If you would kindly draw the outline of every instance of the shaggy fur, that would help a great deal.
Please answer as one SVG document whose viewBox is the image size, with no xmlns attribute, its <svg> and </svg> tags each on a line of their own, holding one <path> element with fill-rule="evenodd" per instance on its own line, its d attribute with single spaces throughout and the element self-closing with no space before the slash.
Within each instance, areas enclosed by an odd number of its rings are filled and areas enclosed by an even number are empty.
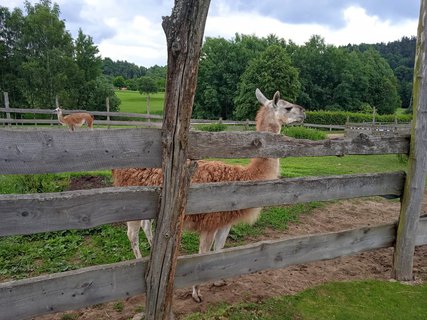
<svg viewBox="0 0 427 320">
<path fill-rule="evenodd" d="M 215 250 L 222 249 L 231 226 L 241 222 L 252 224 L 258 219 L 261 208 L 251 208 L 232 211 L 201 214 L 184 215 L 184 229 L 200 232 L 200 240 L 199 253 L 209 252 L 215 240 Z M 248 166 L 231 165 L 216 161 L 198 161 L 198 167 L 192 178 L 192 183 L 204 183 L 234 181 L 265 180 L 277 179 L 279 175 L 279 159 L 267 158 L 253 158 Z M 280 133 L 282 125 L 294 122 L 303 122 L 305 115 L 303 108 L 280 99 L 279 91 L 275 94 L 273 100 L 269 100 L 257 89 L 256 93 L 258 100 L 262 105 L 256 116 L 256 129 L 260 132 Z M 118 187 L 125 186 L 162 186 L 163 178 L 162 170 L 157 168 L 128 168 L 126 169 L 116 169 L 112 170 L 114 185 Z M 151 245 L 152 238 L 151 225 L 148 221 L 133 221 L 128 223 L 128 236 L 134 253 L 137 258 L 141 257 L 138 240 L 139 229 L 142 226 Z M 200 302 L 201 298 L 197 285 L 193 289 L 193 299 Z"/>
</svg>

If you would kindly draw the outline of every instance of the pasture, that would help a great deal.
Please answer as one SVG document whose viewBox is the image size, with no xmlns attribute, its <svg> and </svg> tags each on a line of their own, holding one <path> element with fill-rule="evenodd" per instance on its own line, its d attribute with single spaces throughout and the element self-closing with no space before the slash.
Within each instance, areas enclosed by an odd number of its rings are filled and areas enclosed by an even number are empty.
<svg viewBox="0 0 427 320">
<path fill-rule="evenodd" d="M 145 94 L 141 94 L 137 91 L 125 90 L 116 90 L 115 92 L 117 96 L 121 101 L 120 108 L 120 112 L 137 113 L 147 113 L 147 97 Z M 164 92 L 158 92 L 160 93 L 150 94 L 150 114 L 162 115 L 163 111 L 164 97 Z"/>
</svg>

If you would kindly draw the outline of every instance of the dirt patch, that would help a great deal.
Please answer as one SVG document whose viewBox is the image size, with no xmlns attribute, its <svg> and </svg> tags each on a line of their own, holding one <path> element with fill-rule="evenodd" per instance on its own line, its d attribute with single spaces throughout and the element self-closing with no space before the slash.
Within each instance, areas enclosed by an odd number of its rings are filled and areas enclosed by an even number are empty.
<svg viewBox="0 0 427 320">
<path fill-rule="evenodd" d="M 278 270 L 270 270 L 226 280 L 225 285 L 218 287 L 208 283 L 201 286 L 204 302 L 197 304 L 191 299 L 191 288 L 175 290 L 174 309 L 178 319 L 190 313 L 206 311 L 209 307 L 222 303 L 258 302 L 266 298 L 280 295 L 293 294 L 322 283 L 332 281 L 342 281 L 364 279 L 375 279 L 390 280 L 391 274 L 393 248 L 387 248 L 331 260 L 293 266 Z M 325 207 L 314 210 L 311 214 L 301 217 L 300 222 L 291 224 L 286 232 L 271 231 L 267 236 L 260 237 L 254 240 L 276 239 L 318 233 L 333 232 L 348 229 L 393 222 L 397 220 L 401 204 L 395 200 L 386 200 L 379 197 L 374 198 L 346 200 L 329 203 Z M 123 306 L 118 312 L 117 301 L 71 312 L 78 315 L 77 319 L 106 319 L 123 320 L 132 318 L 144 304 L 144 296 L 136 296 L 123 301 Z M 414 261 L 414 273 L 416 280 L 427 281 L 427 246 L 421 246 L 416 249 Z M 63 313 L 36 318 L 40 319 L 51 319 L 60 320 Z M 422 214 L 427 213 L 427 192 L 424 198 Z"/>
<path fill-rule="evenodd" d="M 109 177 L 97 176 L 80 176 L 76 177 L 71 177 L 70 179 L 69 186 L 66 191 L 79 190 L 89 189 L 100 188 L 109 187 L 112 185 L 108 178 Z"/>
</svg>

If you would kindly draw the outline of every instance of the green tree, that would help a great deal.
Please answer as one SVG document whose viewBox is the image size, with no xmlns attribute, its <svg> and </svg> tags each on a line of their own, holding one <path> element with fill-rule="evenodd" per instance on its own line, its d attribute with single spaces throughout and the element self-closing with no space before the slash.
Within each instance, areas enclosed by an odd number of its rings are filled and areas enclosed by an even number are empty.
<svg viewBox="0 0 427 320">
<path fill-rule="evenodd" d="M 21 51 L 25 57 L 24 61 L 22 62 L 19 70 L 22 80 L 21 87 L 22 93 L 30 107 L 52 107 L 54 104 L 55 96 L 65 88 L 67 81 L 66 71 L 73 63 L 73 44 L 71 35 L 66 31 L 64 22 L 59 17 L 60 12 L 58 4 L 53 4 L 48 0 L 43 0 L 33 6 L 29 2 L 25 2 L 25 7 L 27 14 L 24 20 L 22 31 L 16 49 Z"/>
<path fill-rule="evenodd" d="M 116 77 L 115 77 L 113 81 L 113 85 L 117 88 L 121 88 L 126 86 L 126 82 L 123 76 L 118 76 Z"/>
<path fill-rule="evenodd" d="M 251 60 L 258 56 L 262 52 L 271 44 L 283 43 L 273 35 L 266 38 L 258 38 L 255 36 L 242 35 L 236 34 L 234 39 L 228 40 L 221 38 L 207 38 L 203 46 L 199 68 L 198 81 L 195 98 L 193 114 L 194 117 L 212 119 L 221 117 L 227 119 L 233 116 L 235 106 L 234 99 L 237 93 L 240 78 L 248 66 Z"/>
<path fill-rule="evenodd" d="M 147 96 L 147 114 L 151 113 L 150 112 L 150 94 L 158 92 L 158 87 L 156 81 L 151 77 L 149 76 L 145 76 L 140 78 L 139 82 L 139 86 L 138 91 L 139 89 L 140 94 L 146 94 Z"/>
<path fill-rule="evenodd" d="M 24 19 L 21 9 L 16 9 L 11 13 L 8 8 L 0 6 L 0 93 L 0 102 L 3 98 L 3 94 L 1 92 L 8 92 L 11 105 L 25 105 L 25 101 L 20 88 L 21 79 L 19 77 L 18 70 L 23 61 L 23 54 L 16 48 L 19 41 L 21 32 L 23 27 Z"/>
<path fill-rule="evenodd" d="M 242 76 L 238 88 L 238 94 L 235 99 L 235 117 L 238 119 L 254 119 L 259 106 L 255 94 L 255 89 L 259 87 L 266 96 L 271 98 L 278 89 L 281 93 L 281 98 L 293 102 L 298 97 L 300 90 L 300 83 L 298 79 L 298 70 L 292 66 L 291 60 L 285 49 L 278 45 L 271 45 L 257 58 L 252 61 Z"/>
</svg>

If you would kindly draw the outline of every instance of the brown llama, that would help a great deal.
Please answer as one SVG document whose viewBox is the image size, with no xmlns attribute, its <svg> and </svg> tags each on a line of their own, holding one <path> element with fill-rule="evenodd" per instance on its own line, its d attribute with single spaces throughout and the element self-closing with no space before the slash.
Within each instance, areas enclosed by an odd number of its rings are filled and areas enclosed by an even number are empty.
<svg viewBox="0 0 427 320">
<path fill-rule="evenodd" d="M 82 113 L 73 113 L 63 117 L 63 113 L 61 108 L 57 107 L 54 112 L 57 113 L 59 123 L 65 126 L 68 126 L 71 132 L 73 132 L 74 131 L 76 127 L 81 127 L 85 122 L 87 126 L 92 130 L 93 130 L 93 125 L 94 117 L 88 113 L 80 112 Z"/>
<path fill-rule="evenodd" d="M 210 251 L 214 243 L 214 251 L 222 250 L 232 225 L 242 222 L 252 224 L 257 220 L 260 214 L 261 208 L 251 208 L 225 212 L 185 215 L 183 229 L 196 231 L 200 233 L 199 253 L 204 253 Z M 216 161 L 198 161 L 198 166 L 192 178 L 192 183 L 205 183 L 229 181 L 266 180 L 279 178 L 279 158 L 253 158 L 248 166 L 232 165 Z M 283 125 L 303 121 L 305 117 L 304 108 L 280 99 L 280 92 L 276 92 L 272 100 L 268 100 L 257 88 L 256 96 L 261 105 L 256 117 L 256 130 L 260 132 L 269 132 L 279 134 Z M 157 186 L 162 185 L 163 177 L 161 169 L 157 168 L 129 168 L 127 169 L 113 169 L 112 173 L 115 186 Z M 141 225 L 151 246 L 153 237 L 150 220 L 127 222 L 129 239 L 136 258 L 141 258 L 139 246 L 139 232 Z M 198 286 L 194 286 L 192 296 L 196 302 L 201 302 L 201 297 Z"/>
</svg>

